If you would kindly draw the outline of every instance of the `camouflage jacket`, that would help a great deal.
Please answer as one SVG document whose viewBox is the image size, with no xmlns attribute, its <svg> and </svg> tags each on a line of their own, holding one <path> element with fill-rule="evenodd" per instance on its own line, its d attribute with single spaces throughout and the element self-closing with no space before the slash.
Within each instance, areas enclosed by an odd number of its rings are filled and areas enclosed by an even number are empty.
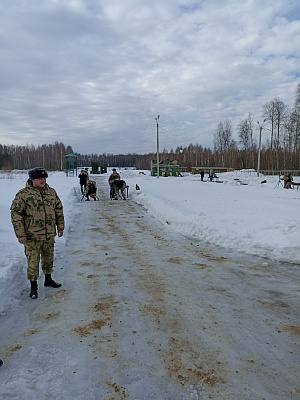
<svg viewBox="0 0 300 400">
<path fill-rule="evenodd" d="M 114 174 L 112 173 L 109 178 L 108 181 L 110 186 L 115 182 L 113 181 L 117 179 L 120 180 L 120 175 L 117 173 Z"/>
<path fill-rule="evenodd" d="M 86 175 L 86 181 L 89 180 L 89 173 L 86 171 L 84 171 L 83 174 Z"/>
<path fill-rule="evenodd" d="M 90 195 L 92 197 L 96 196 L 97 187 L 96 186 L 96 182 L 92 180 L 88 180 L 87 183 L 87 185 L 85 189 L 84 194 L 85 196 L 89 196 Z"/>
<path fill-rule="evenodd" d="M 288 182 L 292 182 L 293 180 L 293 178 L 291 174 L 286 174 L 280 179 L 283 180 L 287 183 Z"/>
<path fill-rule="evenodd" d="M 64 223 L 63 206 L 55 190 L 46 184 L 42 191 L 33 187 L 32 183 L 29 179 L 25 188 L 20 190 L 13 201 L 10 209 L 11 211 L 11 218 L 15 233 L 17 238 L 24 237 L 30 239 L 45 240 L 56 235 L 56 230 L 64 230 Z"/>
</svg>

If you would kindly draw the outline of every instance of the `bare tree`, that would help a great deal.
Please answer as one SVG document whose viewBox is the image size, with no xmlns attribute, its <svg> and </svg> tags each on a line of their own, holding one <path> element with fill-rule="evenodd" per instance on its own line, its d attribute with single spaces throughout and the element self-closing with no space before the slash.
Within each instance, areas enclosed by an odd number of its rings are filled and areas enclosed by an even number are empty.
<svg viewBox="0 0 300 400">
<path fill-rule="evenodd" d="M 287 115 L 287 107 L 285 103 L 280 98 L 276 97 L 268 103 L 263 106 L 263 115 L 266 121 L 269 121 L 271 125 L 271 142 L 270 140 L 271 146 L 271 153 L 273 149 L 277 152 L 275 153 L 276 161 L 276 168 L 279 169 L 279 150 L 283 134 L 283 130 Z M 274 158 L 272 155 L 272 163 L 274 162 Z"/>
<path fill-rule="evenodd" d="M 214 148 L 217 153 L 217 157 L 222 166 L 224 166 L 227 161 L 228 155 L 229 150 L 233 151 L 232 150 L 236 145 L 235 141 L 233 141 L 232 136 L 232 125 L 230 120 L 226 120 L 224 123 L 220 122 L 214 135 Z"/>
</svg>

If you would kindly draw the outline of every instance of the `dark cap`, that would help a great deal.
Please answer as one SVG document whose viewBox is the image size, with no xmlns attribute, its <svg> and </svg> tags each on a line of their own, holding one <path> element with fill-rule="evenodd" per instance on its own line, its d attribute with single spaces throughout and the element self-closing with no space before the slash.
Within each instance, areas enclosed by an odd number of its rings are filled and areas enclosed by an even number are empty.
<svg viewBox="0 0 300 400">
<path fill-rule="evenodd" d="M 28 172 L 29 178 L 29 179 L 33 180 L 35 179 L 46 178 L 48 177 L 48 173 L 47 172 L 44 168 L 38 167 L 32 169 Z"/>
</svg>

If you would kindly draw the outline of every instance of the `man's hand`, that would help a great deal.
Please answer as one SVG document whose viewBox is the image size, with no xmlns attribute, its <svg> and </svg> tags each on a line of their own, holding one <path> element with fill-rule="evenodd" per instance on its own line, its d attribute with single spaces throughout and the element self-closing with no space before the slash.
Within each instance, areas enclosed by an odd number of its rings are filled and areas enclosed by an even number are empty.
<svg viewBox="0 0 300 400">
<path fill-rule="evenodd" d="M 63 235 L 63 230 L 58 230 L 58 237 L 62 237 Z"/>
<path fill-rule="evenodd" d="M 20 237 L 22 238 L 18 238 L 19 243 L 21 244 L 25 244 L 27 239 L 25 238 L 27 237 Z"/>
</svg>

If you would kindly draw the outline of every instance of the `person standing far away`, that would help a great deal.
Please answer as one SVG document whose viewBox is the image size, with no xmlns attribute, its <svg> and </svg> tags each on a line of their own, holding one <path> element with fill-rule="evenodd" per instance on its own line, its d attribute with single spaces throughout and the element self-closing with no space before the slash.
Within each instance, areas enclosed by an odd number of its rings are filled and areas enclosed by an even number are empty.
<svg viewBox="0 0 300 400">
<path fill-rule="evenodd" d="M 84 192 L 86 188 L 87 182 L 87 176 L 85 172 L 83 171 L 85 170 L 81 170 L 80 174 L 78 176 L 79 179 L 80 181 L 81 192 L 83 196 L 84 194 Z"/>
<path fill-rule="evenodd" d="M 37 282 L 39 275 L 39 264 L 41 259 L 42 270 L 45 276 L 44 286 L 49 287 L 57 288 L 62 285 L 56 282 L 52 279 L 54 252 L 54 239 L 56 235 L 56 229 L 58 237 L 62 237 L 64 230 L 64 223 L 63 206 L 55 190 L 46 184 L 46 179 L 48 175 L 47 171 L 43 168 L 38 167 L 28 171 L 29 177 L 26 186 L 17 193 L 11 205 L 11 218 L 14 230 L 19 242 L 24 245 L 28 264 L 27 275 L 31 285 L 30 297 L 35 300 L 38 296 L 38 291 Z"/>
<path fill-rule="evenodd" d="M 115 179 L 120 180 L 120 174 L 117 173 L 116 168 L 113 168 L 112 170 L 112 174 L 110 176 L 108 180 L 108 182 L 110 186 L 110 197 L 111 199 L 114 198 L 115 190 L 114 181 L 117 180 Z"/>
<path fill-rule="evenodd" d="M 204 170 L 201 170 L 200 174 L 201 176 L 201 181 L 203 181 L 204 175 Z"/>
<path fill-rule="evenodd" d="M 113 199 L 115 195 L 115 187 L 114 183 L 115 179 L 121 179 L 120 174 L 118 174 L 116 168 L 113 168 L 112 171 L 113 171 L 109 178 L 108 179 L 108 183 L 110 187 L 110 198 Z"/>
</svg>

